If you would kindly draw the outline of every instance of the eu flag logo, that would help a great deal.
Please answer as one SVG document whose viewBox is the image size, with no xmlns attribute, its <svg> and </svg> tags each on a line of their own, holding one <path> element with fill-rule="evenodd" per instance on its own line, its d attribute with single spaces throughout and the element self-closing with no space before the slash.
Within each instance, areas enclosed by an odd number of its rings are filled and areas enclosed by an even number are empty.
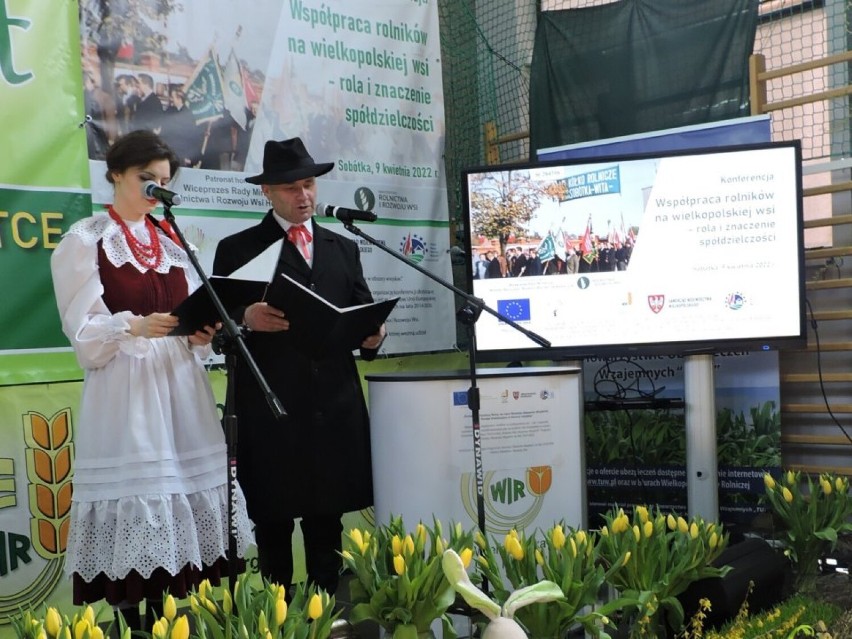
<svg viewBox="0 0 852 639">
<path fill-rule="evenodd" d="M 530 302 L 529 297 L 520 299 L 498 300 L 497 305 L 497 309 L 498 313 L 515 322 L 524 321 L 528 321 L 531 319 Z"/>
</svg>

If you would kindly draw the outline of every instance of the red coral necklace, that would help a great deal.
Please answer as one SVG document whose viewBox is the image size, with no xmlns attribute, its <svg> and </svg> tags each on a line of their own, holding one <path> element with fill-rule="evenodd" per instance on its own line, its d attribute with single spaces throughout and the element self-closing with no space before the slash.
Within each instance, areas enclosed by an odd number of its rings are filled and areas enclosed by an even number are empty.
<svg viewBox="0 0 852 639">
<path fill-rule="evenodd" d="M 125 222 L 115 211 L 112 206 L 108 206 L 108 215 L 118 224 L 121 229 L 132 254 L 141 265 L 149 269 L 156 269 L 159 265 L 162 259 L 162 250 L 158 234 L 151 220 L 146 217 L 145 221 L 145 225 L 148 231 L 150 240 L 150 244 L 144 244 L 134 235 Z"/>
</svg>

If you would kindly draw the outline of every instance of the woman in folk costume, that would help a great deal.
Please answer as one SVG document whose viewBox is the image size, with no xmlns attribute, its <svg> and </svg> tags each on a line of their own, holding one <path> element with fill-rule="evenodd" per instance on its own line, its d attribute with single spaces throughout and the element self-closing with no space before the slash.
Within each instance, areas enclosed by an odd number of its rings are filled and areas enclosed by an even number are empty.
<svg viewBox="0 0 852 639">
<path fill-rule="evenodd" d="M 228 501 L 226 444 L 203 359 L 209 355 L 213 326 L 187 337 L 169 336 L 178 319 L 168 313 L 200 284 L 188 257 L 168 226 L 149 215 L 158 203 L 145 195 L 143 185 L 149 181 L 167 185 L 179 163 L 173 151 L 154 133 L 139 129 L 117 140 L 106 153 L 107 179 L 114 187 L 114 201 L 107 214 L 93 216 L 74 223 L 53 253 L 51 264 L 55 294 L 64 330 L 85 373 L 80 409 L 75 421 L 75 465 L 65 571 L 72 575 L 75 605 L 105 599 L 122 612 L 131 627 L 141 628 L 139 602 L 146 600 L 147 629 L 159 615 L 164 590 L 179 598 L 206 577 L 215 584 L 226 566 L 228 542 Z M 237 485 L 233 525 L 240 556 L 254 542 L 242 492 Z"/>
</svg>

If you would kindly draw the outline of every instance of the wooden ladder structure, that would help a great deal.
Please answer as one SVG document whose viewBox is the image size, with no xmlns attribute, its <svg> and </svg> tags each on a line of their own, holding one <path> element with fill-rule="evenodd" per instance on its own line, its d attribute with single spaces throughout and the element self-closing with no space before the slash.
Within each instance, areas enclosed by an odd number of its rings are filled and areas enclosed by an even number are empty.
<svg viewBox="0 0 852 639">
<path fill-rule="evenodd" d="M 806 283 L 808 338 L 807 348 L 782 351 L 780 355 L 782 431 L 781 435 L 783 467 L 813 473 L 830 472 L 852 476 L 852 350 L 852 279 L 849 275 L 852 263 L 852 163 L 848 162 L 827 162 L 822 173 L 825 183 L 817 186 L 804 185 L 803 196 L 806 202 L 811 198 L 828 197 L 830 214 L 805 220 L 804 229 L 830 229 L 831 245 L 805 250 L 806 271 L 810 276 Z M 852 95 L 852 84 L 775 101 L 767 101 L 767 85 L 774 80 L 833 65 L 852 63 L 852 50 L 806 62 L 770 70 L 766 69 L 764 55 L 752 55 L 749 60 L 751 109 L 754 116 Z M 835 422 L 836 418 L 849 436 Z"/>
</svg>

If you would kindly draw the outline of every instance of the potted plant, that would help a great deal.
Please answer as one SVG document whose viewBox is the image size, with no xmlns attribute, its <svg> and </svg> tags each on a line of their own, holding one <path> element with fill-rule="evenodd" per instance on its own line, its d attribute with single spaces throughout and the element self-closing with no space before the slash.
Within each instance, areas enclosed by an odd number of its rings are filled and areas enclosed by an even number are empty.
<svg viewBox="0 0 852 639">
<path fill-rule="evenodd" d="M 630 613 L 625 619 L 630 637 L 666 636 L 666 622 L 673 630 L 679 630 L 684 624 L 684 610 L 677 598 L 693 582 L 707 577 L 722 576 L 730 569 L 713 567 L 713 562 L 727 545 L 728 536 L 718 524 L 704 522 L 699 516 L 688 520 L 671 514 L 664 516 L 658 507 L 652 514 L 645 506 L 635 506 L 631 520 L 621 508 L 614 508 L 604 515 L 607 524 L 600 529 L 600 557 L 607 569 L 607 581 L 623 596 L 635 602 L 627 609 Z"/>
<path fill-rule="evenodd" d="M 433 621 L 441 618 L 444 638 L 456 636 L 452 624 L 446 613 L 455 600 L 455 592 L 445 576 L 441 565 L 442 555 L 446 549 L 454 549 L 466 563 L 472 558 L 473 533 L 458 524 L 449 527 L 449 539 L 445 538 L 441 522 L 435 517 L 431 528 L 420 522 L 411 532 L 406 529 L 402 517 L 392 516 L 388 524 L 378 526 L 374 533 L 357 529 L 349 530 L 344 537 L 343 563 L 352 571 L 355 578 L 349 583 L 353 606 L 348 619 L 353 625 L 371 619 L 395 639 L 415 639 L 430 635 Z"/>
<path fill-rule="evenodd" d="M 803 480 L 800 472 L 787 471 L 779 483 L 768 473 L 763 476 L 766 494 L 774 512 L 785 525 L 785 531 L 780 541 L 785 545 L 786 553 L 795 564 L 794 577 L 796 590 L 806 593 L 813 592 L 819 569 L 819 559 L 836 544 L 839 534 L 852 530 L 849 518 L 852 513 L 852 501 L 849 496 L 849 483 L 847 478 L 826 473 L 819 476 L 816 482 L 807 474 Z"/>
<path fill-rule="evenodd" d="M 535 532 L 528 537 L 514 529 L 509 531 L 500 545 L 495 539 L 496 553 L 481 534 L 476 536 L 478 553 L 475 579 L 486 582 L 496 601 L 504 607 L 512 596 L 512 591 L 521 591 L 543 581 L 555 582 L 563 597 L 535 602 L 515 611 L 514 616 L 532 639 L 548 639 L 560 637 L 573 626 L 580 623 L 592 636 L 609 637 L 603 629 L 609 623 L 608 616 L 623 606 L 625 602 L 619 599 L 601 604 L 597 596 L 606 579 L 605 569 L 598 563 L 597 536 L 581 530 L 574 530 L 560 522 L 545 533 L 540 543 Z"/>
</svg>

